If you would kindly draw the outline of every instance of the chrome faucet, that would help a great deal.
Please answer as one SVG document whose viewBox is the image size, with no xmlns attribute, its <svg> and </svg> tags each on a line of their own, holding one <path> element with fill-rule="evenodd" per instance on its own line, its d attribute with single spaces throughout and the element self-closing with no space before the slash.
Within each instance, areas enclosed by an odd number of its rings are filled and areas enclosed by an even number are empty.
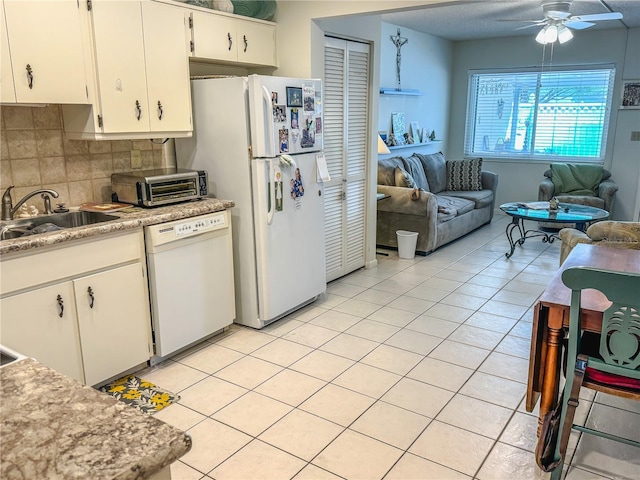
<svg viewBox="0 0 640 480">
<path fill-rule="evenodd" d="M 47 198 L 49 201 L 48 203 L 50 211 L 50 200 L 47 195 L 50 195 L 55 198 L 59 198 L 59 194 L 55 191 L 50 189 L 38 189 L 24 196 L 14 207 L 11 195 L 11 190 L 15 187 L 12 185 L 7 188 L 2 197 L 2 205 L 1 220 L 12 220 L 15 213 L 18 209 L 23 204 L 29 199 L 37 194 L 41 194 L 45 201 L 45 210 L 47 206 Z"/>
</svg>

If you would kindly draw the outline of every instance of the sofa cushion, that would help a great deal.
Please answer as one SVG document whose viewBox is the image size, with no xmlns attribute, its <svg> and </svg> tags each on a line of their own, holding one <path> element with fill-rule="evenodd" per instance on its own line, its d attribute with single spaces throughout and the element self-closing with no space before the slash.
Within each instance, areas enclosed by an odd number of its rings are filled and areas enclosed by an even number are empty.
<svg viewBox="0 0 640 480">
<path fill-rule="evenodd" d="M 412 176 L 415 181 L 415 187 L 429 192 L 429 184 L 422 164 L 418 158 L 412 156 L 410 157 L 401 157 L 405 170 Z"/>
<path fill-rule="evenodd" d="M 416 188 L 416 183 L 413 177 L 405 170 L 399 166 L 395 168 L 395 186 L 401 187 Z"/>
<path fill-rule="evenodd" d="M 439 195 L 443 195 L 462 198 L 475 202 L 475 207 L 476 209 L 485 207 L 492 204 L 494 195 L 492 190 L 486 189 L 478 191 L 444 191 Z"/>
<path fill-rule="evenodd" d="M 569 195 L 559 195 L 556 197 L 560 203 L 567 203 L 585 205 L 601 209 L 604 209 L 605 205 L 604 199 L 595 196 Z"/>
<path fill-rule="evenodd" d="M 380 185 L 395 186 L 395 168 L 398 166 L 404 166 L 399 157 L 390 157 L 392 158 L 382 159 L 378 160 L 378 173 L 377 184 Z"/>
<path fill-rule="evenodd" d="M 438 153 L 425 155 L 418 153 L 414 153 L 413 157 L 418 158 L 422 164 L 424 169 L 429 187 L 429 191 L 432 193 L 438 193 L 446 189 L 446 162 L 443 154 L 440 152 Z"/>
<path fill-rule="evenodd" d="M 447 183 L 446 190 L 451 191 L 478 191 L 482 190 L 481 174 L 482 166 L 482 158 L 457 161 L 446 161 Z"/>
<path fill-rule="evenodd" d="M 437 197 L 438 211 L 448 211 L 455 212 L 455 216 L 462 215 L 474 209 L 475 204 L 473 201 L 458 197 L 448 196 L 440 194 Z"/>
</svg>

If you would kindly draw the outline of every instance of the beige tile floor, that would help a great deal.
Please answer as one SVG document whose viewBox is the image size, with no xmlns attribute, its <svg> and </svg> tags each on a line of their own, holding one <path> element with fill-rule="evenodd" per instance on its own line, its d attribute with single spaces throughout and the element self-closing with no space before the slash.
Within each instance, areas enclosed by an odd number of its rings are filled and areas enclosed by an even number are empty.
<svg viewBox="0 0 640 480">
<path fill-rule="evenodd" d="M 427 256 L 406 261 L 392 251 L 388 257 L 379 255 L 376 269 L 359 270 L 329 284 L 325 295 L 315 303 L 259 331 L 234 325 L 226 332 L 141 373 L 144 378 L 181 395 L 181 400 L 155 416 L 189 432 L 193 439 L 193 449 L 171 467 L 173 479 L 410 479 L 536 479 L 549 477 L 537 469 L 534 459 L 538 411 L 529 413 L 524 408 L 533 304 L 557 266 L 560 246 L 529 239 L 510 260 L 505 258 L 507 218 L 499 215 L 493 223 Z M 640 452 L 632 447 L 573 432 L 570 444 L 568 479 L 640 479 Z M 578 410 L 579 419 L 640 440 L 640 407 L 632 402 L 586 392 Z"/>
</svg>

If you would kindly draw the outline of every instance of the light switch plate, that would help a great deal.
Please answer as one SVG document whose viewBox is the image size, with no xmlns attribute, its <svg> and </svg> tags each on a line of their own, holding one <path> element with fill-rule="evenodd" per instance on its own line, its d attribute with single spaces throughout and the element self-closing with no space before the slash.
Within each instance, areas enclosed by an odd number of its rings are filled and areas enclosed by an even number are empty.
<svg viewBox="0 0 640 480">
<path fill-rule="evenodd" d="M 140 150 L 132 150 L 131 153 L 131 168 L 142 168 L 142 158 Z"/>
</svg>

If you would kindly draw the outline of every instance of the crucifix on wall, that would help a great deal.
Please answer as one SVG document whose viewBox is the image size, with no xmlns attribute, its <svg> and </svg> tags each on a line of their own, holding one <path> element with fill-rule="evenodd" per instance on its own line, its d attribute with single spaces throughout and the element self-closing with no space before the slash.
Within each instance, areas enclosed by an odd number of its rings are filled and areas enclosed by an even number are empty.
<svg viewBox="0 0 640 480">
<path fill-rule="evenodd" d="M 400 30 L 398 27 L 396 36 L 392 35 L 389 37 L 396 47 L 397 51 L 396 56 L 396 90 L 401 90 L 401 78 L 400 74 L 401 62 L 401 49 L 408 41 L 407 37 L 402 37 Z"/>
</svg>

